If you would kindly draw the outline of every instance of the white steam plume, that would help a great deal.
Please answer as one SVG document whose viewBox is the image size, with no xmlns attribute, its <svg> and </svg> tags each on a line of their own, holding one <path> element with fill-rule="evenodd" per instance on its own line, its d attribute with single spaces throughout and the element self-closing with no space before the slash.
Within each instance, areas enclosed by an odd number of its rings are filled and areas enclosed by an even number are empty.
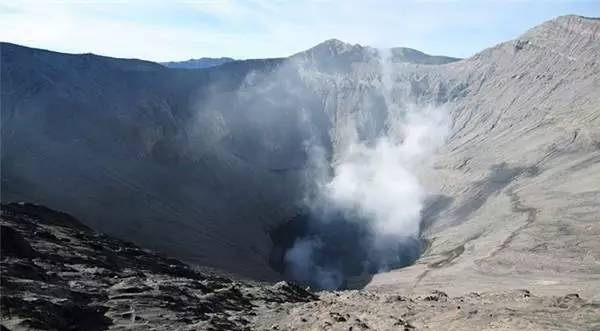
<svg viewBox="0 0 600 331">
<path fill-rule="evenodd" d="M 388 135 L 379 138 L 372 147 L 363 142 L 356 141 L 351 144 L 334 167 L 334 175 L 325 186 L 325 197 L 338 208 L 369 221 L 377 234 L 415 237 L 419 235 L 420 215 L 426 193 L 416 174 L 417 168 L 427 166 L 426 160 L 444 140 L 447 132 L 447 120 L 442 109 L 430 107 L 420 108 L 412 106 L 407 108 L 403 122 L 398 126 L 404 138 Z"/>
<path fill-rule="evenodd" d="M 318 191 L 315 197 L 308 199 L 320 222 L 328 222 L 328 215 L 342 214 L 347 221 L 362 222 L 361 226 L 370 232 L 369 240 L 364 240 L 359 249 L 367 250 L 365 266 L 372 266 L 375 262 L 377 270 L 384 270 L 392 266 L 406 263 L 407 259 L 417 258 L 411 254 L 420 249 L 417 245 L 420 232 L 421 214 L 427 193 L 417 174 L 426 172 L 432 155 L 445 141 L 449 128 L 449 121 L 445 109 L 431 105 L 418 105 L 404 100 L 395 83 L 397 70 L 389 51 L 379 51 L 381 72 L 379 89 L 387 110 L 387 129 L 373 141 L 361 141 L 358 134 L 348 134 L 342 150 L 337 151 L 331 175 L 323 176 L 322 170 L 313 180 Z M 338 288 L 344 280 L 339 269 L 318 265 L 315 258 L 327 243 L 314 238 L 299 238 L 286 254 L 285 259 L 289 271 L 296 280 L 315 283 L 322 288 Z M 306 150 L 312 150 L 312 162 L 318 165 L 325 160 L 321 149 L 310 144 Z M 319 166 L 315 169 L 324 169 L 328 166 Z M 398 250 L 407 249 L 411 252 L 402 252 Z"/>
<path fill-rule="evenodd" d="M 389 130 L 372 145 L 356 140 L 351 142 L 334 166 L 334 175 L 325 186 L 325 195 L 329 201 L 342 210 L 352 213 L 369 222 L 376 235 L 407 237 L 418 237 L 420 230 L 420 214 L 422 210 L 426 193 L 416 174 L 419 167 L 428 167 L 427 160 L 444 142 L 448 133 L 449 123 L 446 111 L 442 107 L 426 106 L 419 107 L 415 104 L 404 104 L 396 97 L 401 93 L 395 93 L 395 70 L 391 50 L 380 50 L 381 89 L 388 112 Z"/>
</svg>

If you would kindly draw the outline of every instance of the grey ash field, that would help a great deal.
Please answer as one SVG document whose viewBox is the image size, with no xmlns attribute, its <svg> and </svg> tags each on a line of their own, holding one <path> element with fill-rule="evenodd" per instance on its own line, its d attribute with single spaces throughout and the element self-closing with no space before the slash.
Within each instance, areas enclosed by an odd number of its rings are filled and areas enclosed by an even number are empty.
<svg viewBox="0 0 600 331">
<path fill-rule="evenodd" d="M 10 330 L 418 330 L 600 330 L 600 47 L 600 19 L 564 15 L 533 28 L 514 40 L 491 47 L 465 60 L 431 56 L 402 47 L 391 51 L 392 88 L 395 97 L 414 105 L 432 105 L 445 109 L 451 122 L 446 143 L 431 157 L 432 170 L 418 175 L 431 193 L 422 214 L 421 238 L 428 244 L 413 266 L 347 279 L 353 290 L 314 293 L 284 281 L 270 260 L 274 251 L 273 230 L 304 212 L 301 204 L 310 160 L 303 150 L 306 133 L 298 120 L 309 112 L 313 137 L 324 144 L 326 157 L 333 165 L 352 136 L 349 127 L 358 128 L 361 138 L 370 139 L 389 129 L 390 110 L 378 105 L 383 78 L 372 48 L 331 40 L 285 59 L 233 61 L 205 69 L 176 69 L 145 61 L 58 53 L 3 43 L 1 47 L 2 92 L 2 330 Z M 269 79 L 282 71 L 293 91 Z M 273 107 L 263 91 L 286 101 Z M 290 71 L 287 62 L 302 63 L 299 71 Z"/>
</svg>

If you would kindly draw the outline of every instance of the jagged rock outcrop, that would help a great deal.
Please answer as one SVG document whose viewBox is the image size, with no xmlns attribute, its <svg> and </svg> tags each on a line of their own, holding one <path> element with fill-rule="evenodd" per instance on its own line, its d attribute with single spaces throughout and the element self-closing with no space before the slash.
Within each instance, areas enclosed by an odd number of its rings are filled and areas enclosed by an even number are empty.
<svg viewBox="0 0 600 331">
<path fill-rule="evenodd" d="M 250 284 L 198 271 L 174 259 L 165 258 L 131 244 L 94 232 L 67 214 L 30 204 L 2 205 L 1 293 L 2 330 L 153 330 L 160 329 L 183 330 L 250 330 L 250 320 L 260 306 L 264 308 L 283 302 L 300 302 L 317 300 L 316 296 L 294 285 L 283 282 L 273 285 Z"/>
</svg>

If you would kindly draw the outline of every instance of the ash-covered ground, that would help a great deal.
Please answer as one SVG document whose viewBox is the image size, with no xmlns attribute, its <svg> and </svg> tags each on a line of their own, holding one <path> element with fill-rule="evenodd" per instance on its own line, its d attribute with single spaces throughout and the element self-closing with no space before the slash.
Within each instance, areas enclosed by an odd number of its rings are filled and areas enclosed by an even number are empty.
<svg viewBox="0 0 600 331">
<path fill-rule="evenodd" d="M 409 294 L 407 289 L 377 289 L 310 293 L 297 285 L 281 282 L 273 285 L 235 280 L 198 271 L 174 259 L 165 258 L 129 243 L 96 233 L 69 215 L 31 204 L 2 205 L 1 227 L 2 245 L 1 270 L 1 294 L 2 330 L 57 330 L 340 330 L 478 330 L 489 329 L 512 330 L 598 330 L 600 326 L 600 303 L 588 300 L 590 293 L 574 293 L 561 296 L 540 296 L 525 289 L 492 293 L 467 293 L 453 298 L 438 290 L 422 295 Z"/>
</svg>

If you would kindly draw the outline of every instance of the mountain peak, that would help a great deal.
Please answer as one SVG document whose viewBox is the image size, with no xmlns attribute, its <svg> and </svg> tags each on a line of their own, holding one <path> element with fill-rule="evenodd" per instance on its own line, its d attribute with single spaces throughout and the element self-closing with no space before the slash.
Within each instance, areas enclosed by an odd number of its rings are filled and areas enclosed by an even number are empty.
<svg viewBox="0 0 600 331">
<path fill-rule="evenodd" d="M 600 49 L 598 41 L 600 38 L 600 18 L 596 18 L 573 15 L 561 16 L 545 22 L 531 29 L 519 37 L 517 41 L 520 45 L 524 45 L 531 44 L 551 50 L 556 53 L 574 59 L 583 56 L 597 56 Z"/>
<path fill-rule="evenodd" d="M 338 39 L 330 39 L 318 44 L 307 51 L 320 52 L 318 53 L 324 52 L 328 53 L 332 55 L 337 55 L 365 48 L 357 43 L 353 45 L 349 43 L 344 42 Z"/>
<path fill-rule="evenodd" d="M 527 31 L 522 37 L 532 38 L 539 37 L 546 39 L 553 38 L 562 39 L 566 37 L 572 38 L 573 34 L 585 35 L 595 40 L 600 39 L 600 18 L 596 17 L 588 17 L 576 15 L 564 15 L 545 22 Z"/>
<path fill-rule="evenodd" d="M 352 45 L 350 44 L 335 38 L 330 38 L 332 39 L 328 39 L 317 45 L 327 45 L 337 47 L 345 45 Z"/>
<path fill-rule="evenodd" d="M 557 20 L 570 20 L 568 19 L 575 20 L 594 21 L 600 21 L 600 17 L 592 17 L 579 15 L 575 15 L 571 14 L 572 15 L 566 15 L 560 16 L 550 21 Z"/>
</svg>

